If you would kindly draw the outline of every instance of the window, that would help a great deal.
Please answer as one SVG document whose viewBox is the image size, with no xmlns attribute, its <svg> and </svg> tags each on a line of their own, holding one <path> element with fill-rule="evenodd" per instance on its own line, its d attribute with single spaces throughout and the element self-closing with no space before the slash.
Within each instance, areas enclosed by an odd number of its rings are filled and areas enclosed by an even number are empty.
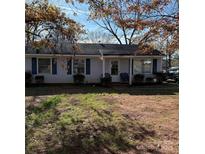
<svg viewBox="0 0 205 154">
<path fill-rule="evenodd" d="M 84 59 L 75 59 L 74 62 L 74 67 L 73 65 L 74 69 L 73 67 L 74 74 L 84 74 L 84 65 L 85 67 L 84 62 L 85 62 Z"/>
<path fill-rule="evenodd" d="M 151 60 L 144 60 L 143 63 L 143 73 L 151 73 Z"/>
<path fill-rule="evenodd" d="M 111 61 L 111 75 L 118 75 L 118 61 Z"/>
<path fill-rule="evenodd" d="M 134 60 L 133 63 L 133 74 L 139 74 L 146 73 L 144 74 L 148 73 L 151 73 L 152 68 L 151 67 L 152 61 L 148 59 L 144 60 Z"/>
<path fill-rule="evenodd" d="M 41 58 L 43 59 L 38 59 L 38 73 L 42 73 L 49 74 L 51 73 L 51 63 L 50 59 L 46 58 L 48 59 L 45 59 Z"/>
</svg>

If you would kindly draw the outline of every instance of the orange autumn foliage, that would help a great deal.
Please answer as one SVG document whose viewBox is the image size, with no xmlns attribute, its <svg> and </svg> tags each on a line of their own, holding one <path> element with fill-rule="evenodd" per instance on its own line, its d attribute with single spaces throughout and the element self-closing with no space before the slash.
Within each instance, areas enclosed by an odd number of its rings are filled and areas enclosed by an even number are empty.
<svg viewBox="0 0 205 154">
<path fill-rule="evenodd" d="M 73 20 L 67 17 L 60 9 L 53 5 L 49 4 L 47 0 L 34 0 L 25 4 L 25 25 L 26 43 L 30 43 L 37 46 L 44 45 L 51 47 L 59 41 L 64 39 L 71 40 L 75 38 L 75 36 L 79 35 L 79 34 L 84 32 L 81 25 L 77 23 Z"/>
</svg>

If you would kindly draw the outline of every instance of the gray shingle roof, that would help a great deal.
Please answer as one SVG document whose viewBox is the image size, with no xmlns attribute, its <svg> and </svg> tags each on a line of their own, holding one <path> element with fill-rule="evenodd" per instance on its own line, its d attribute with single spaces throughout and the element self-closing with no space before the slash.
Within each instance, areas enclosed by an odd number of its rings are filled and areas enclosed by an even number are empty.
<svg viewBox="0 0 205 154">
<path fill-rule="evenodd" d="M 137 49 L 137 45 L 129 45 L 111 44 L 99 44 L 83 43 L 73 44 L 65 43 L 60 45 L 54 49 L 43 47 L 38 49 L 34 48 L 30 47 L 32 46 L 27 45 L 25 50 L 26 52 L 26 54 L 53 54 L 51 53 L 60 54 L 66 54 L 71 55 L 75 53 L 77 55 L 100 55 L 100 52 L 102 52 L 104 56 L 109 55 L 162 55 L 162 53 L 160 51 L 156 50 L 154 50 L 145 54 L 143 54 Z"/>
</svg>

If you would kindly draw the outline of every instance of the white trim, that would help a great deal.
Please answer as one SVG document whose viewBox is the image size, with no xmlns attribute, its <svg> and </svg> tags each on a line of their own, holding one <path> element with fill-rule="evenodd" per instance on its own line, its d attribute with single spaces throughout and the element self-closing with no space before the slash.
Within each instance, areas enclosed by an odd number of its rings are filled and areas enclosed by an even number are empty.
<svg viewBox="0 0 205 154">
<path fill-rule="evenodd" d="M 102 67 L 103 73 L 102 71 L 103 75 L 103 79 L 105 76 L 105 59 L 103 58 L 102 63 Z"/>
<path fill-rule="evenodd" d="M 160 71 L 163 71 L 163 59 L 161 57 L 160 62 Z M 157 66 L 158 66 L 158 65 L 157 64 Z"/>
<path fill-rule="evenodd" d="M 74 66 L 73 68 L 74 64 L 74 60 L 72 56 L 71 61 L 71 68 L 72 66 L 71 70 L 71 74 L 66 74 L 69 75 L 73 75 L 74 69 L 73 71 Z M 68 62 L 67 61 L 67 63 L 68 63 Z"/>
</svg>

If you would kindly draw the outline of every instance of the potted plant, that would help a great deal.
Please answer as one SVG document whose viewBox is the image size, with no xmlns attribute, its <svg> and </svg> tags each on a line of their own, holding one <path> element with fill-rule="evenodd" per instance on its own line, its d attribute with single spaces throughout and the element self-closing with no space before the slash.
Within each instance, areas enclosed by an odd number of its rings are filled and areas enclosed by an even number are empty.
<svg viewBox="0 0 205 154">
<path fill-rule="evenodd" d="M 135 74 L 133 80 L 135 81 L 132 81 L 136 84 L 142 84 L 144 81 L 144 75 L 142 74 Z"/>
<path fill-rule="evenodd" d="M 36 76 L 35 77 L 35 82 L 39 84 L 44 83 L 44 76 L 42 75 L 38 75 Z"/>
<path fill-rule="evenodd" d="M 111 75 L 109 73 L 105 73 L 105 75 L 103 78 L 102 74 L 100 80 L 102 86 L 106 86 L 107 87 L 111 85 L 112 79 Z"/>
</svg>

